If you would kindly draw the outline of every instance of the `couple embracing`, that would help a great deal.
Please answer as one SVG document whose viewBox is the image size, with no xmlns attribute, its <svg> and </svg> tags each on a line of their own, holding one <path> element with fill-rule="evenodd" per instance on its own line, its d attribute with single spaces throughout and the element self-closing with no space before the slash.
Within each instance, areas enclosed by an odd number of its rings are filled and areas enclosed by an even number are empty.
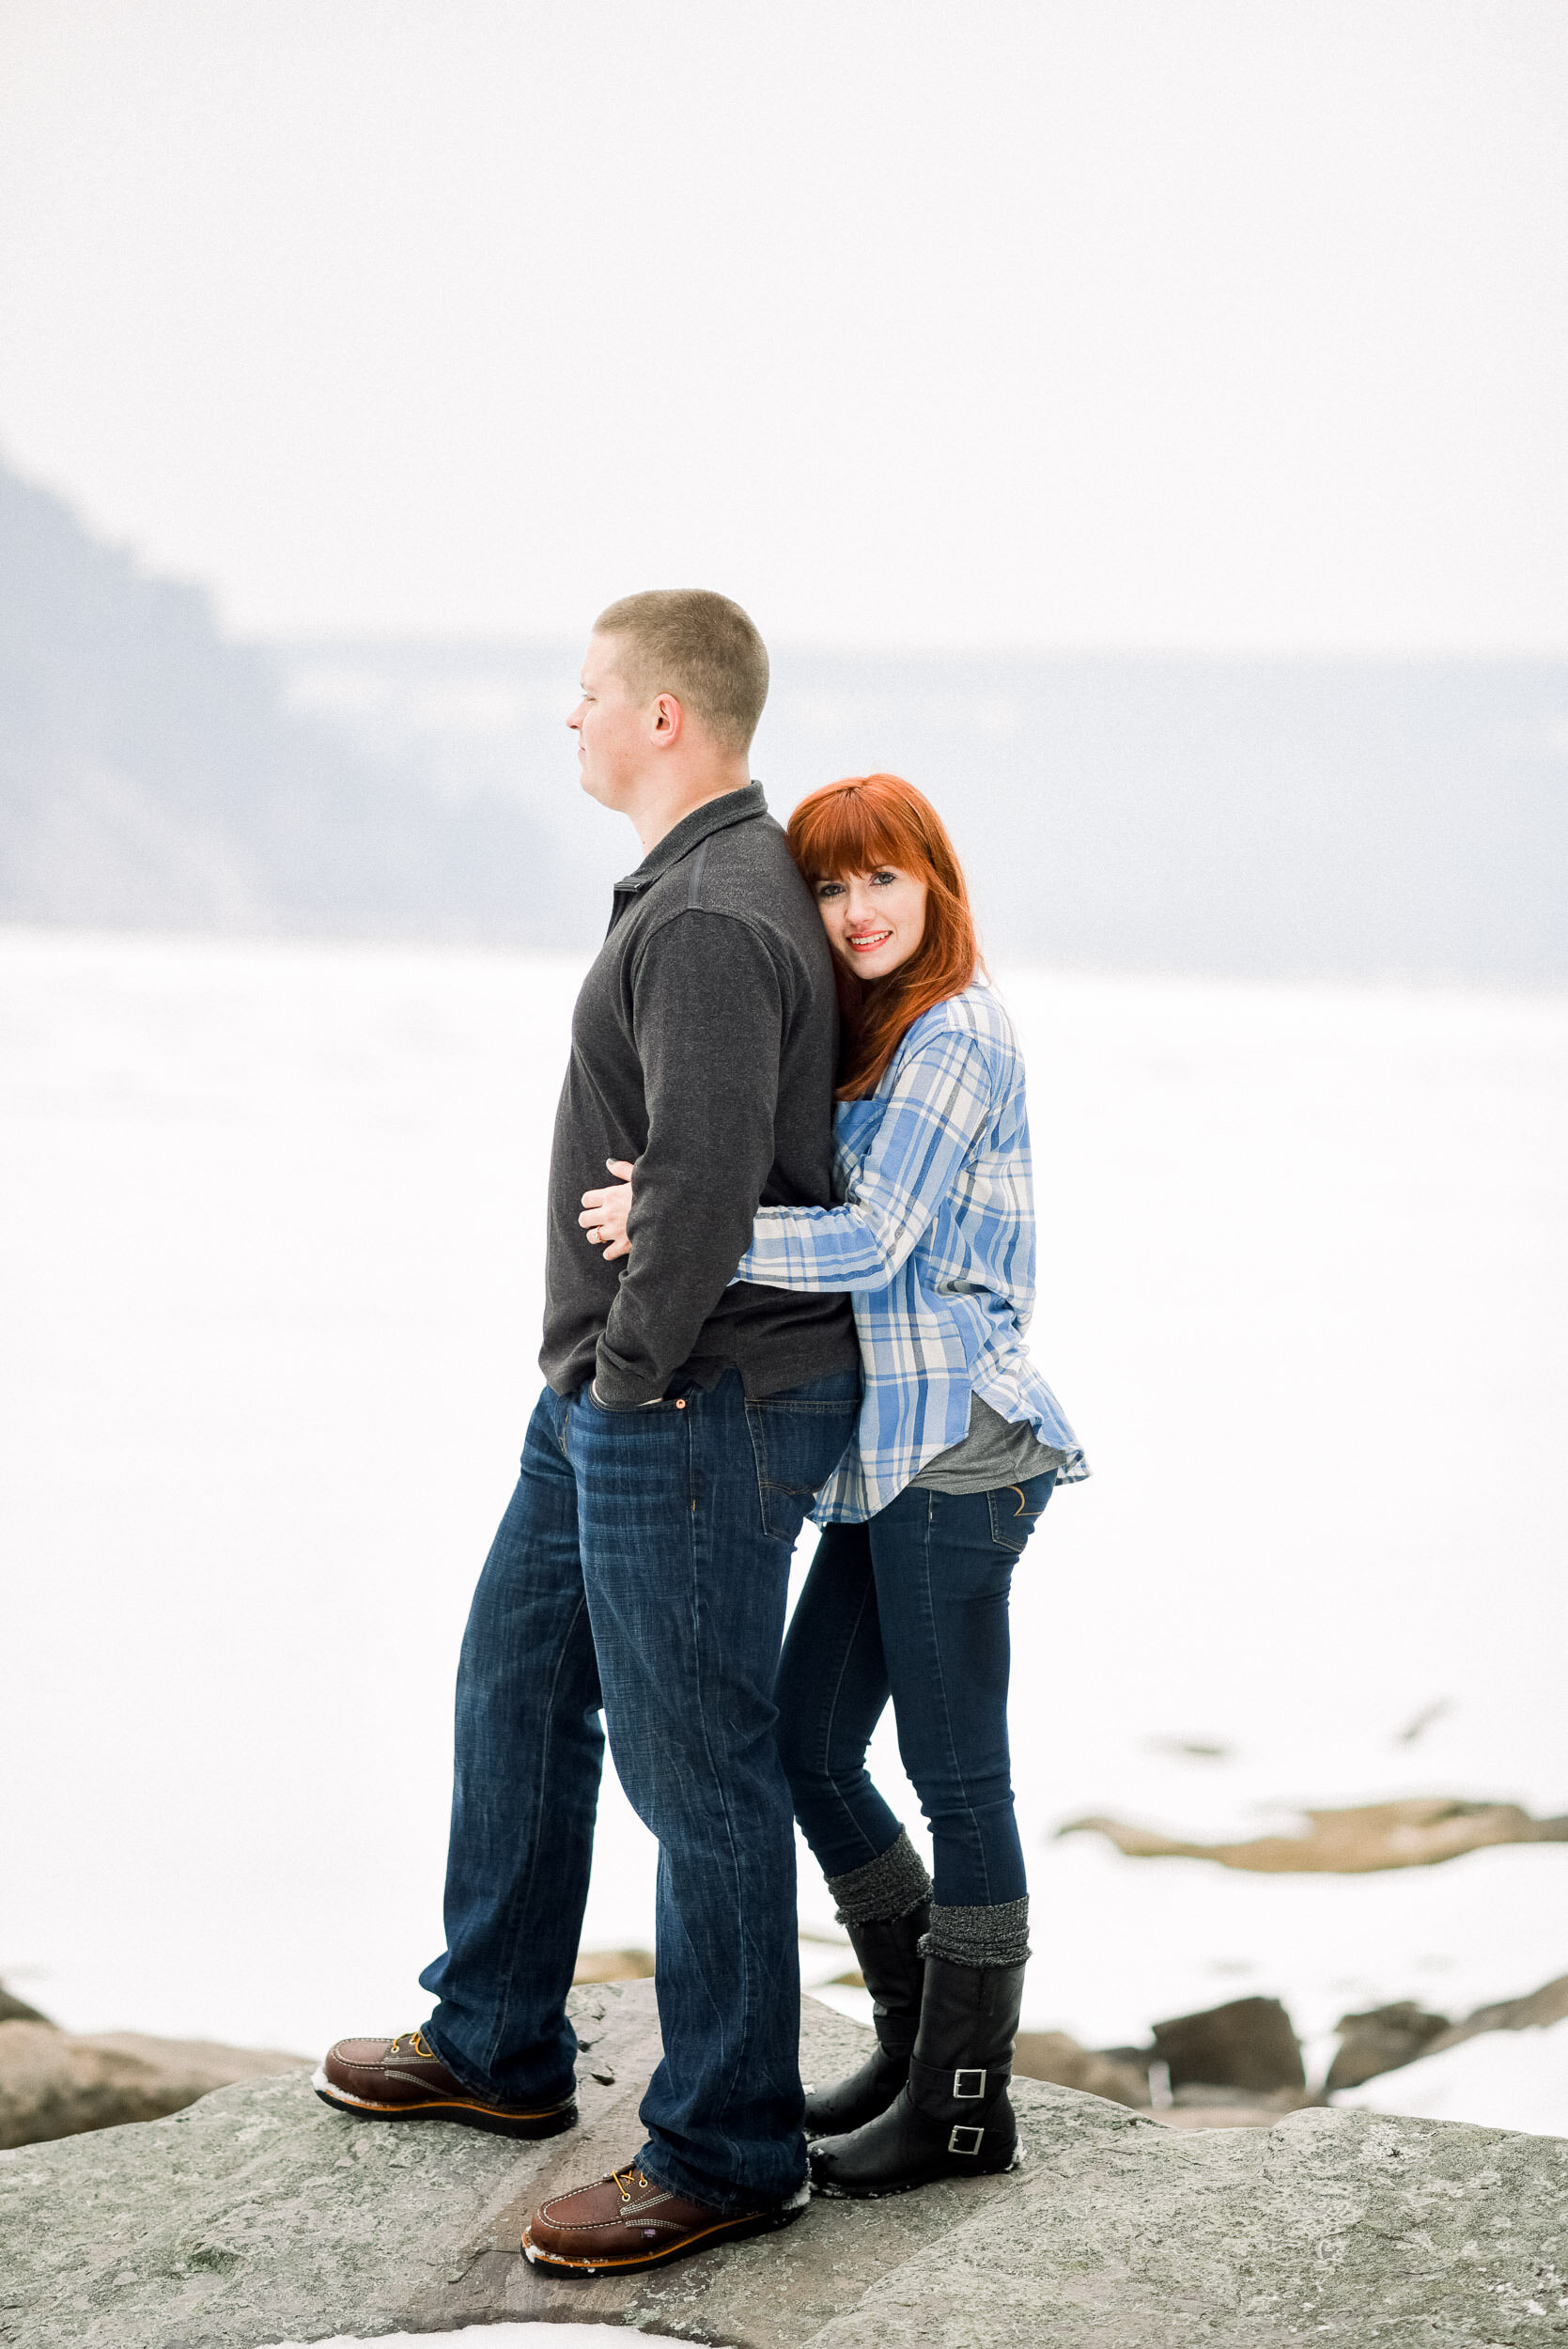
<svg viewBox="0 0 1568 2349">
<path fill-rule="evenodd" d="M 664 2050 L 640 2110 L 647 2139 L 621 2170 L 536 2209 L 522 2248 L 541 2266 L 578 2273 L 635 2270 L 789 2223 L 815 2191 L 865 2198 L 1011 2166 L 1016 2134 L 1006 2092 L 1028 1950 L 1026 1875 L 1012 1806 L 1006 1719 L 1009 1577 L 1056 1485 L 1087 1473 L 1076 1438 L 1025 1348 L 1035 1246 L 1022 1064 L 1007 1012 L 982 978 L 962 874 L 935 809 L 903 780 L 875 774 L 812 792 L 781 831 L 748 770 L 769 673 L 763 641 L 738 605 L 703 590 L 631 596 L 595 624 L 573 716 L 583 789 L 633 822 L 643 848 L 577 1002 L 551 1168 L 544 1376 L 515 1491 L 479 1580 L 460 1656 L 443 1952 L 420 1978 L 436 2003 L 420 2030 L 335 2045 L 316 2078 L 326 2101 L 360 2117 L 444 2119 L 529 2139 L 573 2125 L 575 2038 L 566 2010 L 586 1897 L 605 1729 L 628 1799 L 658 1839 L 657 1993 Z M 852 2079 L 801 2092 L 794 1820 L 823 1869 L 875 2001 L 877 2047 Z M 891 1696 L 903 1760 L 932 1833 L 935 1882 L 864 1767 L 869 1738 Z M 789 1560 L 808 1513 L 823 1532 L 785 1640 Z"/>
</svg>

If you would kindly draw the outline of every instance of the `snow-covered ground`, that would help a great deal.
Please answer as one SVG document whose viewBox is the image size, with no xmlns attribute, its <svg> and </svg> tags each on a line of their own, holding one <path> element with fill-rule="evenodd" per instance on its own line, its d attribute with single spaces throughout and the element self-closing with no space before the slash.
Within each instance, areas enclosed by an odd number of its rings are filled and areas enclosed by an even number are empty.
<svg viewBox="0 0 1568 2349">
<path fill-rule="evenodd" d="M 0 932 L 0 1399 L 7 1654 L 0 1753 L 8 1802 L 0 1975 L 64 2021 L 300 2047 L 420 2017 L 416 1972 L 438 1945 L 452 1674 L 464 1612 L 536 1392 L 542 1184 L 576 968 L 505 953 L 95 937 Z M 1036 1350 L 1089 1445 L 1097 1476 L 1057 1500 L 1017 1579 L 1016 1768 L 1036 1911 L 1028 2019 L 1101 2045 L 1143 2037 L 1150 2020 L 1253 1990 L 1278 1993 L 1317 2041 L 1342 2011 L 1406 1996 L 1456 2015 L 1568 1971 L 1568 1845 L 1493 1850 L 1436 1869 L 1358 1878 L 1253 1877 L 1194 1861 L 1131 1861 L 1057 1825 L 1102 1810 L 1191 1832 L 1258 1831 L 1270 1807 L 1436 1791 L 1568 1810 L 1561 1694 L 1568 1525 L 1568 1002 L 1399 988 L 1256 986 L 1004 973 L 1029 1053 L 1043 1245 Z M 650 1939 L 653 1859 L 646 1835 L 607 1786 L 586 1939 L 601 1947 Z M 827 1929 L 831 1904 L 806 1860 L 802 1921 Z M 1394 2106 L 1420 2087 L 1415 2067 L 1377 2086 Z M 1441 1701 L 1450 1707 L 1411 1743 L 1397 1733 Z M 1550 2110 L 1568 2134 L 1561 2060 Z"/>
</svg>

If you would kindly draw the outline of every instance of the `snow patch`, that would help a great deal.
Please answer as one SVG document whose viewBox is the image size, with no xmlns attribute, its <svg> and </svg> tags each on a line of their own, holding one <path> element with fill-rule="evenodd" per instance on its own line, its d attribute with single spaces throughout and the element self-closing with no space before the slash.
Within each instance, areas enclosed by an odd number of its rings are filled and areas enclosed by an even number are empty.
<svg viewBox="0 0 1568 2349">
<path fill-rule="evenodd" d="M 1568 2136 L 1568 2018 L 1545 2030 L 1501 2030 L 1483 2033 L 1336 2095 L 1335 2106 L 1550 2136 Z"/>
</svg>

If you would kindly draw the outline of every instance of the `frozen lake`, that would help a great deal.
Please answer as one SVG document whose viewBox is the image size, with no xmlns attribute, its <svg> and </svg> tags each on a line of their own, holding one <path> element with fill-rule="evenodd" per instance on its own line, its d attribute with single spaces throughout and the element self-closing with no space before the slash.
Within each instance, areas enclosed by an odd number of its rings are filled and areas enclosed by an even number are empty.
<svg viewBox="0 0 1568 2349">
<path fill-rule="evenodd" d="M 577 966 L 502 953 L 100 937 L 0 932 L 2 1508 L 8 1663 L 0 1740 L 8 1811 L 0 1975 L 64 2022 L 298 2047 L 420 2018 L 416 1972 L 438 1947 L 453 1668 L 470 1590 L 507 1492 L 535 1390 L 545 1161 Z M 1455 2014 L 1568 1970 L 1568 1846 L 1491 1851 L 1433 1870 L 1356 1878 L 1257 1878 L 1190 1861 L 1126 1861 L 1093 1836 L 1053 1840 L 1062 1820 L 1109 1810 L 1190 1833 L 1261 1827 L 1270 1806 L 1433 1791 L 1568 1810 L 1562 1695 L 1568 1546 L 1568 1002 L 1544 997 L 1118 979 L 1005 972 L 1029 1059 L 1044 1248 L 1035 1348 L 1087 1443 L 1097 1475 L 1057 1500 L 1017 1580 L 1016 1769 L 1036 1912 L 1027 2020 L 1102 2044 L 1143 2036 L 1150 2020 L 1253 1990 L 1278 1993 L 1314 2035 L 1344 2009 L 1408 1996 Z M 652 1846 L 608 1783 L 585 1942 L 605 1947 L 651 1938 Z M 831 1904 L 806 1859 L 802 1921 L 828 1928 Z M 1440 1702 L 1451 1708 L 1411 1744 L 1397 1733 Z"/>
</svg>

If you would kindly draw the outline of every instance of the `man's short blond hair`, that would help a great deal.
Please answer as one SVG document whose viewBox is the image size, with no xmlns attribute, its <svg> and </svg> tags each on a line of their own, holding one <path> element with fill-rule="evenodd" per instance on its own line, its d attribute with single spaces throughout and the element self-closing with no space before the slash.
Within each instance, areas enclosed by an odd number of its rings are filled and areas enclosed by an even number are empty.
<svg viewBox="0 0 1568 2349">
<path fill-rule="evenodd" d="M 746 612 L 729 598 L 706 590 L 654 590 L 629 596 L 612 604 L 597 618 L 594 633 L 617 639 L 619 671 L 630 692 L 644 702 L 665 691 L 674 695 L 729 750 L 747 751 L 766 703 L 769 680 L 768 658 L 763 640 Z"/>
</svg>

